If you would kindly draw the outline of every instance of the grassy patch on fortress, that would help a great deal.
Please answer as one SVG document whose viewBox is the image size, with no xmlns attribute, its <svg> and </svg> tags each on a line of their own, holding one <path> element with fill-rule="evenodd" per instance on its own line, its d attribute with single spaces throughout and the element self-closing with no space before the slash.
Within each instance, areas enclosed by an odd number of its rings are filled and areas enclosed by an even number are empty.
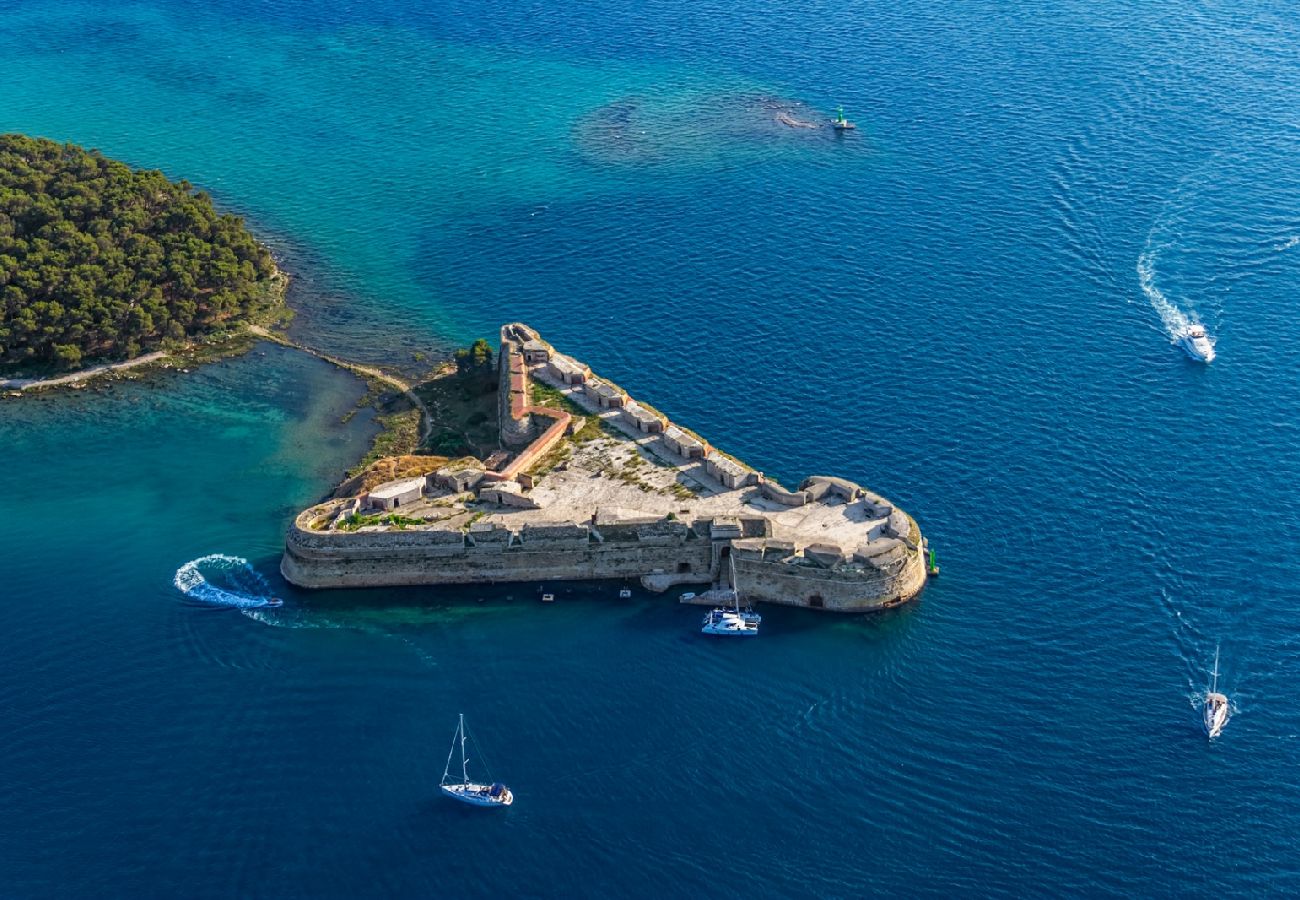
<svg viewBox="0 0 1300 900">
<path fill-rule="evenodd" d="M 349 516 L 338 526 L 339 530 L 350 532 L 355 531 L 363 527 L 374 525 L 383 525 L 395 527 L 399 531 L 410 525 L 427 525 L 427 520 L 408 517 L 396 514 L 354 515 Z"/>
<path fill-rule="evenodd" d="M 582 421 L 582 426 L 570 437 L 574 442 L 583 443 L 608 435 L 620 437 L 621 435 L 605 423 L 600 417 L 589 413 L 559 390 L 534 379 L 530 381 L 532 404 L 565 411 Z"/>
</svg>

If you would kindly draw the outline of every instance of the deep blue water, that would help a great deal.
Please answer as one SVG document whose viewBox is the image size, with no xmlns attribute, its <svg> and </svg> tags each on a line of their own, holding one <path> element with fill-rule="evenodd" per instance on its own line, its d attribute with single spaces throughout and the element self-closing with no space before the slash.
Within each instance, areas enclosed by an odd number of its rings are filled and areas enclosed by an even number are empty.
<svg viewBox="0 0 1300 900">
<path fill-rule="evenodd" d="M 527 586 L 483 591 L 290 592 L 275 575 L 282 532 L 294 510 L 322 495 L 367 442 L 367 416 L 342 422 L 363 388 L 320 363 L 272 348 L 189 374 L 0 406 L 0 596 L 0 893 L 13 896 L 722 895 L 1280 894 L 1300 892 L 1300 642 L 1297 638 L 1300 345 L 1300 19 L 1287 3 L 808 4 L 678 3 L 266 2 L 0 3 L 0 127 L 79 142 L 198 183 L 265 233 L 297 275 L 298 335 L 332 351 L 397 365 L 519 319 L 763 471 L 792 483 L 812 472 L 855 477 L 907 507 L 938 548 L 944 572 L 915 605 L 883 616 L 843 619 L 777 609 L 744 647 L 701 640 L 694 611 L 646 594 L 620 605 L 606 588 L 576 586 L 543 608 Z M 186 602 L 171 582 L 181 563 L 213 551 L 246 557 L 288 602 L 279 610 L 215 610 Z M 458 711 L 519 800 L 501 816 L 441 803 L 435 789 Z M 846 138 L 753 127 L 752 104 L 768 96 L 826 116 L 840 103 L 861 127 Z M 1206 743 L 1194 707 L 1218 643 L 1235 713 L 1220 741 Z M 1192 364 L 1169 341 L 1181 317 L 1199 317 L 1219 340 L 1213 366 Z"/>
</svg>

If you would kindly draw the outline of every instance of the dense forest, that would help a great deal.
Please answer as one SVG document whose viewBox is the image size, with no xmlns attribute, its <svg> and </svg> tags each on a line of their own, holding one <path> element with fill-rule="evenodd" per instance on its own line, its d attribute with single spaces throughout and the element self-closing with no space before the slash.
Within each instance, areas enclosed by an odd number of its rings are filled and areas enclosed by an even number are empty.
<svg viewBox="0 0 1300 900">
<path fill-rule="evenodd" d="M 76 146 L 11 134 L 0 136 L 0 364 L 6 369 L 36 367 L 71 369 L 92 358 L 127 359 L 168 342 L 178 342 L 265 315 L 282 302 L 283 285 L 269 252 L 247 231 L 239 217 L 216 212 L 209 196 L 184 181 L 171 182 L 159 171 L 138 170 Z"/>
</svg>

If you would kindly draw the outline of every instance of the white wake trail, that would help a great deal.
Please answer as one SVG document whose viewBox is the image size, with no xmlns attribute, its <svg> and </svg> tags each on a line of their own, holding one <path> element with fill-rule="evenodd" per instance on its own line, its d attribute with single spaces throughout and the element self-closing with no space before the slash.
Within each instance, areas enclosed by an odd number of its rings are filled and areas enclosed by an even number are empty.
<svg viewBox="0 0 1300 900">
<path fill-rule="evenodd" d="M 1149 243 L 1139 256 L 1137 263 L 1137 272 L 1141 288 L 1155 310 L 1159 315 L 1171 341 L 1175 340 L 1191 324 L 1192 319 L 1172 302 L 1157 286 L 1155 268 L 1160 248 L 1154 247 Z"/>
<path fill-rule="evenodd" d="M 264 577 L 258 573 L 246 559 L 224 554 L 211 554 L 186 563 L 177 570 L 174 577 L 174 586 L 191 599 L 205 604 L 246 609 L 281 606 L 284 602 L 271 594 L 270 586 Z"/>
</svg>

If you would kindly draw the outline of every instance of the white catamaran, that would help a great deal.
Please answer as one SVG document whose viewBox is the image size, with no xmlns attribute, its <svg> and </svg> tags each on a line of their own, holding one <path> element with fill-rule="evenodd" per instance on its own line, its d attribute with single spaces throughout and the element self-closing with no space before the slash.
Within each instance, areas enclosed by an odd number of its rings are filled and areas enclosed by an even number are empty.
<svg viewBox="0 0 1300 900">
<path fill-rule="evenodd" d="M 468 775 L 466 751 L 465 747 L 467 739 L 463 715 L 461 713 L 440 786 L 443 793 L 459 801 L 476 806 L 499 807 L 510 806 L 513 802 L 513 794 L 503 783 L 482 784 L 471 782 Z M 458 782 L 450 777 L 450 767 L 458 745 L 459 743 L 462 766 L 462 777 Z"/>
<path fill-rule="evenodd" d="M 1225 694 L 1218 692 L 1217 681 L 1219 674 L 1219 649 L 1216 645 L 1216 653 L 1214 669 L 1210 689 L 1207 693 L 1203 713 L 1203 724 L 1208 737 L 1212 739 L 1218 736 L 1226 724 L 1230 715 L 1229 702 Z"/>
<path fill-rule="evenodd" d="M 740 604 L 740 597 L 736 582 L 734 557 L 729 557 L 732 588 L 730 592 L 733 603 L 732 609 L 722 606 L 713 608 L 704 618 L 701 631 L 705 634 L 715 635 L 756 636 L 761 622 L 761 615 L 748 606 L 742 611 Z"/>
</svg>

